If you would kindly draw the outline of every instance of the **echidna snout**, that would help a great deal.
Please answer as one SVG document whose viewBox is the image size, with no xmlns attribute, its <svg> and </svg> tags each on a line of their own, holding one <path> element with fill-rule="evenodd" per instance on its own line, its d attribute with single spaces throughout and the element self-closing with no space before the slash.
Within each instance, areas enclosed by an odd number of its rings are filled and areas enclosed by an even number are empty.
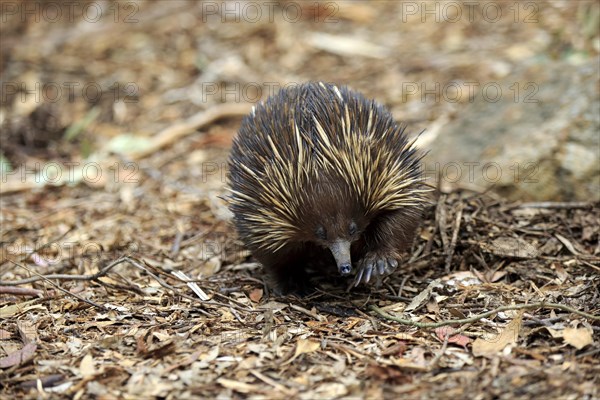
<svg viewBox="0 0 600 400">
<path fill-rule="evenodd" d="M 352 271 L 351 259 L 351 255 L 350 251 L 351 245 L 350 241 L 342 239 L 338 239 L 333 242 L 329 247 L 330 250 L 335 259 L 337 266 L 340 275 L 345 276 L 349 275 Z"/>
</svg>

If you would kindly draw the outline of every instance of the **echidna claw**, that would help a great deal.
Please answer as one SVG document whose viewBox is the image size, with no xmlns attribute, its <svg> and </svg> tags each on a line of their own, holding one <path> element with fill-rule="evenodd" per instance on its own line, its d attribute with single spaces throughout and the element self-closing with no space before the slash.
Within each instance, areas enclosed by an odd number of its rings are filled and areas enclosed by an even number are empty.
<svg viewBox="0 0 600 400">
<path fill-rule="evenodd" d="M 396 269 L 398 265 L 398 261 L 394 259 L 390 258 L 387 259 L 387 264 L 385 270 L 385 274 L 386 276 L 391 274 Z"/>
<path fill-rule="evenodd" d="M 376 264 L 377 266 L 377 270 L 380 276 L 381 275 L 385 275 L 386 269 L 386 260 L 384 259 L 379 259 Z"/>
<path fill-rule="evenodd" d="M 374 272 L 373 264 L 369 264 L 365 267 L 365 271 L 364 282 L 366 284 L 370 281 L 373 270 Z"/>
<path fill-rule="evenodd" d="M 357 287 L 360 283 L 361 282 L 364 270 L 363 268 L 359 268 L 353 283 L 352 287 Z"/>
<path fill-rule="evenodd" d="M 360 283 L 368 284 L 372 279 L 376 282 L 380 283 L 384 277 L 391 274 L 398 266 L 398 262 L 395 258 L 390 258 L 374 256 L 367 256 L 359 262 L 356 275 L 352 286 L 357 287 Z"/>
</svg>

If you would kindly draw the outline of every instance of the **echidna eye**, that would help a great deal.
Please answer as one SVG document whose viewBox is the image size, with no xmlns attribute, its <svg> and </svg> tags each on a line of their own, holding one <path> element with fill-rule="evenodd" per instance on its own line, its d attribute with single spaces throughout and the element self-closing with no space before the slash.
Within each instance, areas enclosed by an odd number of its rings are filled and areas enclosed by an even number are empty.
<svg viewBox="0 0 600 400">
<path fill-rule="evenodd" d="M 325 228 L 321 226 L 319 226 L 316 230 L 316 235 L 318 238 L 322 240 L 326 240 L 327 238 L 327 234 Z"/>
<path fill-rule="evenodd" d="M 357 226 L 355 222 L 353 220 L 350 224 L 349 229 L 349 234 L 352 236 L 356 234 L 357 232 Z"/>
</svg>

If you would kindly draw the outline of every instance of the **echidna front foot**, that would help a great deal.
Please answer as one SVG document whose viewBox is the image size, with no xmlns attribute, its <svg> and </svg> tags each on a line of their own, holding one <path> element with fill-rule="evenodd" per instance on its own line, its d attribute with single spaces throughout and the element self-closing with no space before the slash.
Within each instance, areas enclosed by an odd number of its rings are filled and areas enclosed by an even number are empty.
<svg viewBox="0 0 600 400">
<path fill-rule="evenodd" d="M 395 257 L 377 253 L 368 253 L 365 257 L 358 262 L 357 272 L 353 283 L 353 287 L 357 287 L 361 283 L 367 284 L 372 281 L 380 284 L 383 278 L 391 274 L 398 266 L 398 261 Z"/>
</svg>

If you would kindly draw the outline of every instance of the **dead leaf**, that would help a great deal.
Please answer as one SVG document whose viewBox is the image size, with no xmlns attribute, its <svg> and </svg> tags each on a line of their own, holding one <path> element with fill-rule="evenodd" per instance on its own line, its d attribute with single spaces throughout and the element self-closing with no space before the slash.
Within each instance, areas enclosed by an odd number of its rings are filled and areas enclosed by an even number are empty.
<svg viewBox="0 0 600 400">
<path fill-rule="evenodd" d="M 503 270 L 504 271 L 495 271 L 490 279 L 490 282 L 496 282 L 503 278 L 507 273 L 507 272 Z"/>
<path fill-rule="evenodd" d="M 288 307 L 288 305 L 283 303 L 281 303 L 274 301 L 270 301 L 267 303 L 259 306 L 260 310 L 261 309 L 271 310 L 275 312 L 280 311 Z"/>
<path fill-rule="evenodd" d="M 414 364 L 422 367 L 426 367 L 427 363 L 425 359 L 425 349 L 422 347 L 414 347 L 411 351 L 409 357 L 411 361 L 413 361 Z"/>
<path fill-rule="evenodd" d="M 425 350 L 421 347 L 414 347 L 407 355 L 405 358 L 398 359 L 392 358 L 391 359 L 392 364 L 401 368 L 404 369 L 416 371 L 427 371 L 428 367 L 427 363 L 425 359 Z"/>
<path fill-rule="evenodd" d="M 448 340 L 448 343 L 456 344 L 460 346 L 465 347 L 472 341 L 471 338 L 461 334 L 457 334 L 459 335 L 455 335 L 451 336 Z"/>
<path fill-rule="evenodd" d="M 305 339 L 299 339 L 297 342 L 295 352 L 293 356 L 283 364 L 288 364 L 295 360 L 300 355 L 314 352 L 320 348 L 320 343 L 316 341 Z"/>
<path fill-rule="evenodd" d="M 165 331 L 154 331 L 153 333 L 152 331 L 152 336 L 156 338 L 161 342 L 164 342 L 169 340 L 172 339 L 172 335 L 168 333 Z"/>
<path fill-rule="evenodd" d="M 552 263 L 552 267 L 555 269 L 557 277 L 559 284 L 561 284 L 565 282 L 569 276 L 565 269 L 564 269 L 560 263 Z"/>
<path fill-rule="evenodd" d="M 502 329 L 498 335 L 485 338 L 478 338 L 474 341 L 472 350 L 474 356 L 478 357 L 482 356 L 487 357 L 495 355 L 509 345 L 515 344 L 518 338 L 521 327 L 522 318 L 523 312 L 521 311 L 507 326 Z"/>
<path fill-rule="evenodd" d="M 404 312 L 409 312 L 415 310 L 425 303 L 429 299 L 431 295 L 432 290 L 436 287 L 440 285 L 440 280 L 436 279 L 429 284 L 424 290 L 414 297 L 410 304 L 405 308 Z"/>
<path fill-rule="evenodd" d="M 152 358 L 161 359 L 170 354 L 175 353 L 176 349 L 176 345 L 174 341 L 170 341 L 159 344 L 160 346 L 150 349 L 142 356 L 145 358 Z"/>
<path fill-rule="evenodd" d="M 483 282 L 482 278 L 478 277 L 479 274 L 471 271 L 459 271 L 446 276 L 442 278 L 445 285 L 454 287 L 454 288 L 479 285 Z"/>
<path fill-rule="evenodd" d="M 448 308 L 448 310 L 452 316 L 453 316 L 460 319 L 465 319 L 466 317 L 466 316 L 460 309 L 456 308 Z"/>
<path fill-rule="evenodd" d="M 444 341 L 447 335 L 449 338 L 456 330 L 456 329 L 450 326 L 442 326 L 444 327 L 439 327 L 435 329 L 435 332 L 437 336 L 440 341 Z"/>
<path fill-rule="evenodd" d="M 260 302 L 261 298 L 262 300 L 263 293 L 263 289 L 262 289 L 258 288 L 260 289 L 255 289 L 250 292 L 249 296 L 252 301 L 256 303 Z"/>
<path fill-rule="evenodd" d="M 333 399 L 342 397 L 348 394 L 348 388 L 344 384 L 337 382 L 328 382 L 330 383 L 325 383 L 318 386 L 314 391 L 319 394 L 319 397 L 324 398 L 328 398 Z"/>
<path fill-rule="evenodd" d="M 578 349 L 579 350 L 592 343 L 593 343 L 592 333 L 590 329 L 586 328 L 565 328 L 563 331 L 563 340 L 568 344 Z"/>
<path fill-rule="evenodd" d="M 0 319 L 6 319 L 11 317 L 18 313 L 23 312 L 29 311 L 33 309 L 38 309 L 45 310 L 45 307 L 39 304 L 34 304 L 39 300 L 32 300 L 24 302 L 10 305 L 0 308 Z"/>
<path fill-rule="evenodd" d="M 219 346 L 215 346 L 211 348 L 209 352 L 203 353 L 199 356 L 199 359 L 204 362 L 210 362 L 214 361 L 218 357 L 220 349 Z"/>
<path fill-rule="evenodd" d="M 556 238 L 574 255 L 579 255 L 580 253 L 575 247 L 568 239 L 561 235 L 557 233 L 556 235 L 555 233 Z"/>
<path fill-rule="evenodd" d="M 220 378 L 216 381 L 223 386 L 241 393 L 248 393 L 258 391 L 258 387 L 250 384 L 229 379 L 224 378 Z"/>
<path fill-rule="evenodd" d="M 436 300 L 435 299 L 431 299 L 426 305 L 427 311 L 431 313 L 438 314 L 439 314 L 440 309 L 438 304 Z"/>
<path fill-rule="evenodd" d="M 471 342 L 470 338 L 464 335 L 460 334 L 453 334 L 457 330 L 451 327 L 447 326 L 445 327 L 440 327 L 435 329 L 435 333 L 440 341 L 444 341 L 447 334 L 448 338 L 448 343 L 456 344 L 464 347 Z"/>
<path fill-rule="evenodd" d="M 80 371 L 82 376 L 85 377 L 90 377 L 95 375 L 97 371 L 95 365 L 92 354 L 87 353 L 89 354 L 85 355 L 80 364 Z"/>
<path fill-rule="evenodd" d="M 552 338 L 562 338 L 563 336 L 563 331 L 555 329 L 549 327 L 545 327 L 545 328 L 550 334 Z"/>
<path fill-rule="evenodd" d="M 178 363 L 172 365 L 166 368 L 165 372 L 170 372 L 184 366 L 186 366 L 198 360 L 201 353 L 199 350 L 194 352 L 182 361 Z"/>
<path fill-rule="evenodd" d="M 222 309 L 220 310 L 221 314 L 220 321 L 225 322 L 229 322 L 235 320 L 235 319 L 234 315 L 228 310 L 226 309 Z"/>
<path fill-rule="evenodd" d="M 299 339 L 301 340 L 298 340 L 295 352 L 294 357 L 295 358 L 301 354 L 304 354 L 313 352 L 320 348 L 320 343 L 316 341 L 304 339 Z"/>
<path fill-rule="evenodd" d="M 22 365 L 32 359 L 34 355 L 37 348 L 37 344 L 30 342 L 24 346 L 19 350 L 9 354 L 7 357 L 0 359 L 0 368 L 8 368 L 17 365 Z"/>
<path fill-rule="evenodd" d="M 366 371 L 366 375 L 376 380 L 392 382 L 399 384 L 401 383 L 405 383 L 409 381 L 407 374 L 400 369 L 391 366 L 371 364 Z"/>
<path fill-rule="evenodd" d="M 147 331 L 143 333 L 136 338 L 136 342 L 137 350 L 138 354 L 146 354 L 148 351 L 148 346 L 145 339 Z"/>
<path fill-rule="evenodd" d="M 480 246 L 485 252 L 504 257 L 525 258 L 532 258 L 537 256 L 539 252 L 536 247 L 535 247 L 526 241 L 520 238 L 505 237 L 501 237 L 494 240 L 490 243 L 481 242 Z"/>
<path fill-rule="evenodd" d="M 405 353 L 407 349 L 407 345 L 405 341 L 398 341 L 398 343 L 387 348 L 382 351 L 382 355 L 392 355 L 401 356 Z"/>
</svg>

